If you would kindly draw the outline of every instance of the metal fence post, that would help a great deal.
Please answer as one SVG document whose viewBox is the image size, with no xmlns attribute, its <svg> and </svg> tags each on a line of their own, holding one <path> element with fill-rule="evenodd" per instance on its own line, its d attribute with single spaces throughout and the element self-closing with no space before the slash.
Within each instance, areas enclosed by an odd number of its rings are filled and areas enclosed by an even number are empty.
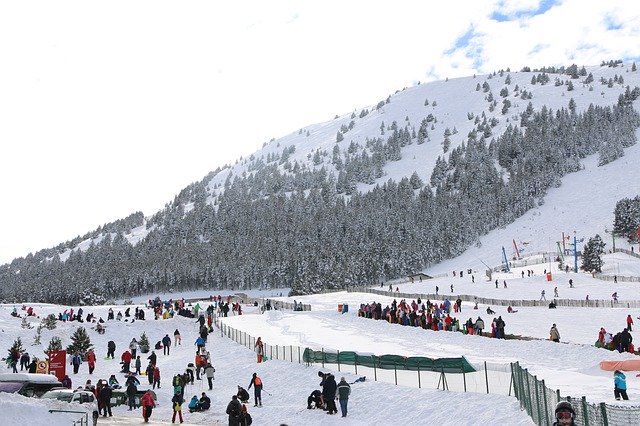
<svg viewBox="0 0 640 426">
<path fill-rule="evenodd" d="M 340 368 L 340 352 L 341 351 L 337 350 L 337 365 L 339 373 L 341 371 Z"/>
<path fill-rule="evenodd" d="M 377 374 L 376 365 L 375 358 L 373 362 L 374 376 L 374 381 L 377 381 Z"/>
<path fill-rule="evenodd" d="M 589 426 L 590 422 L 589 421 L 589 415 L 587 402 L 585 396 L 581 396 L 583 397 L 581 398 L 584 423 L 585 426 Z"/>
<path fill-rule="evenodd" d="M 464 364 L 463 366 L 461 362 L 461 367 L 463 378 L 464 393 L 465 392 L 467 392 L 466 379 L 466 375 L 464 369 Z"/>
<path fill-rule="evenodd" d="M 550 424 L 549 423 L 549 412 L 547 400 L 547 394 L 546 390 L 547 390 L 544 379 L 541 382 L 544 402 L 545 422 L 546 425 Z"/>
<path fill-rule="evenodd" d="M 394 371 L 395 381 L 395 385 L 397 385 L 397 367 L 395 361 L 394 364 Z"/>
<path fill-rule="evenodd" d="M 533 417 L 532 407 L 531 398 L 532 392 L 531 394 L 531 389 L 529 377 L 529 374 L 527 370 L 528 369 L 524 369 L 524 374 L 526 374 L 525 379 L 526 377 L 526 383 L 527 389 L 526 391 L 527 395 L 526 402 L 529 403 L 525 405 L 527 405 L 527 411 L 530 416 Z"/>
<path fill-rule="evenodd" d="M 601 414 L 602 416 L 603 426 L 607 426 L 609 425 L 607 413 L 606 405 L 603 401 L 602 403 L 600 403 Z"/>
<path fill-rule="evenodd" d="M 356 375 L 358 374 L 357 371 L 358 359 L 358 355 L 356 352 L 354 362 L 355 373 Z"/>
<path fill-rule="evenodd" d="M 484 369 L 485 373 L 486 389 L 488 395 L 489 393 L 489 386 L 488 379 L 487 364 L 485 360 L 484 362 Z M 511 393 L 511 382 L 510 384 L 509 391 L 509 396 Z M 510 368 L 511 366 L 511 370 L 513 369 L 513 365 L 511 363 Z M 511 376 L 513 376 L 512 373 Z"/>
<path fill-rule="evenodd" d="M 322 348 L 322 366 L 324 370 L 325 364 L 325 357 L 324 348 Z"/>
<path fill-rule="evenodd" d="M 537 410 L 538 424 L 540 424 L 541 416 L 541 410 L 538 385 L 539 383 L 536 376 L 533 376 L 535 387 L 536 406 Z"/>
</svg>

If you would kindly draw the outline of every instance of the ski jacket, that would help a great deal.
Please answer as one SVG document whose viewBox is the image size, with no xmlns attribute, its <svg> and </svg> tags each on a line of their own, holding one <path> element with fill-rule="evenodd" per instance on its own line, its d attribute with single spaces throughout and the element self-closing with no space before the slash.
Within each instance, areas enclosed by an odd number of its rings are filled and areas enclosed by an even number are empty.
<svg viewBox="0 0 640 426">
<path fill-rule="evenodd" d="M 206 366 L 204 371 L 207 378 L 211 378 L 214 379 L 215 368 L 211 365 L 210 364 Z"/>
<path fill-rule="evenodd" d="M 338 397 L 341 400 L 347 400 L 350 394 L 351 390 L 350 386 L 345 380 L 341 380 L 339 384 L 337 385 Z"/>
<path fill-rule="evenodd" d="M 148 406 L 155 407 L 155 403 L 152 396 L 151 392 L 146 392 L 141 399 L 141 402 L 143 406 Z"/>
<path fill-rule="evenodd" d="M 626 390 L 627 388 L 626 381 L 626 377 L 623 372 L 618 372 L 614 374 L 614 387 L 620 390 Z"/>
<path fill-rule="evenodd" d="M 323 396 L 327 399 L 331 400 L 335 399 L 336 392 L 337 388 L 337 384 L 333 375 L 329 375 L 324 382 L 323 391 Z"/>
</svg>

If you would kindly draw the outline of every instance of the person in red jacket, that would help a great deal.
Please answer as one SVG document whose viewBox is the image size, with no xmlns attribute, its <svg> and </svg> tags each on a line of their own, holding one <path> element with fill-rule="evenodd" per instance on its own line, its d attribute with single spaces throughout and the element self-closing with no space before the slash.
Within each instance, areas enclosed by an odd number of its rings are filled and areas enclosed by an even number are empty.
<svg viewBox="0 0 640 426">
<path fill-rule="evenodd" d="M 633 320 L 631 315 L 629 314 L 627 317 L 626 321 L 627 323 L 627 327 L 628 331 L 632 331 Z"/>
<path fill-rule="evenodd" d="M 142 410 L 142 414 L 145 422 L 148 422 L 151 416 L 153 408 L 155 408 L 155 402 L 152 395 L 151 390 L 147 390 L 145 394 L 141 397 Z"/>
<path fill-rule="evenodd" d="M 90 349 L 87 354 L 86 357 L 88 364 L 89 370 L 89 374 L 92 374 L 95 368 L 96 358 L 95 353 Z"/>
<path fill-rule="evenodd" d="M 122 368 L 122 372 L 127 374 L 130 370 L 130 364 L 132 357 L 131 353 L 127 350 L 122 354 L 121 359 L 123 367 Z"/>
<path fill-rule="evenodd" d="M 158 366 L 157 365 L 154 369 L 153 374 L 153 389 L 155 389 L 157 384 L 158 389 L 159 387 L 160 389 L 160 371 Z"/>
</svg>

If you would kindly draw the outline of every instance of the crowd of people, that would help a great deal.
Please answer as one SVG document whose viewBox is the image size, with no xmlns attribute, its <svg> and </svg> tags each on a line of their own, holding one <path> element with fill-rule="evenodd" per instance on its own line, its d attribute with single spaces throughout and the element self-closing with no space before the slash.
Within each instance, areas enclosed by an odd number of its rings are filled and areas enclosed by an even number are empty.
<svg viewBox="0 0 640 426">
<path fill-rule="evenodd" d="M 458 331 L 467 334 L 474 334 L 497 338 L 505 338 L 505 323 L 501 316 L 493 319 L 490 324 L 490 331 L 485 332 L 485 321 L 479 316 L 474 320 L 471 316 L 464 322 L 450 314 L 462 314 L 462 301 L 459 297 L 455 302 L 451 302 L 447 297 L 439 304 L 428 300 L 424 303 L 420 298 L 409 303 L 404 298 L 398 302 L 394 299 L 392 303 L 383 308 L 381 304 L 374 301 L 368 304 L 361 304 L 358 310 L 358 316 L 378 320 L 385 320 L 393 324 L 418 327 L 435 331 Z M 488 308 L 487 313 L 496 314 Z"/>
</svg>

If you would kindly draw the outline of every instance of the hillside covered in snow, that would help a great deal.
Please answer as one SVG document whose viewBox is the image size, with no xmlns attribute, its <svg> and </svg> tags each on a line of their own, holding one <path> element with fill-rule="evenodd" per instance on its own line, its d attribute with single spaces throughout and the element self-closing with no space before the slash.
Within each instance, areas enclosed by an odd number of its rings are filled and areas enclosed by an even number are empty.
<svg viewBox="0 0 640 426">
<path fill-rule="evenodd" d="M 468 267 L 499 265 L 502 245 L 510 251 L 513 240 L 525 250 L 554 252 L 563 232 L 585 239 L 613 230 L 616 202 L 638 196 L 638 187 L 628 177 L 629 166 L 637 163 L 638 103 L 640 76 L 635 65 L 613 61 L 596 66 L 510 70 L 418 85 L 400 90 L 375 105 L 363 107 L 323 123 L 310 125 L 264 145 L 262 149 L 230 166 L 217 170 L 181 191 L 163 210 L 147 218 L 139 212 L 60 245 L 11 262 L 0 269 L 1 297 L 6 300 L 29 300 L 93 304 L 124 296 L 154 292 L 205 288 L 230 290 L 287 287 L 295 294 L 308 294 L 323 290 L 378 283 L 422 270 L 438 273 L 451 269 L 449 261 L 464 253 Z M 618 238 L 621 247 L 629 247 L 624 238 Z"/>
</svg>

